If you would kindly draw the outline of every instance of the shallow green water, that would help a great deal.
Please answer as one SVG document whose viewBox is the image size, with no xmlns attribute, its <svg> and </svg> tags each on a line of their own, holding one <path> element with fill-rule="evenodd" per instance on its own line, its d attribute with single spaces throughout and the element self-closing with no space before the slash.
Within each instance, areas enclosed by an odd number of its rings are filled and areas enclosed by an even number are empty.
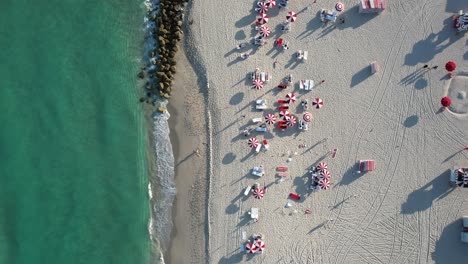
<svg viewBox="0 0 468 264">
<path fill-rule="evenodd" d="M 0 5 L 0 180 L 0 263 L 100 263 L 147 263 L 149 257 L 147 180 L 143 118 L 138 103 L 136 76 L 142 38 L 140 28 L 143 16 L 139 1 L 89 0 L 51 0 L 45 1 L 1 0 Z"/>
</svg>

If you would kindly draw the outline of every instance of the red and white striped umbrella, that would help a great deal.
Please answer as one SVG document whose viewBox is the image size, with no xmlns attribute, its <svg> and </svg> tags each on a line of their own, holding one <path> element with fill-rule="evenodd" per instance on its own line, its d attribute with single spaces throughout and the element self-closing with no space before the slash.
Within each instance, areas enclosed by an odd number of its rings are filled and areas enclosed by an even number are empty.
<svg viewBox="0 0 468 264">
<path fill-rule="evenodd" d="M 337 2 L 335 6 L 336 11 L 341 12 L 344 10 L 344 4 L 340 2 Z"/>
<path fill-rule="evenodd" d="M 248 146 L 252 148 L 256 148 L 259 144 L 259 143 L 258 139 L 253 137 L 254 138 L 250 138 L 248 142 Z"/>
<path fill-rule="evenodd" d="M 296 95 L 293 93 L 288 93 L 286 96 L 288 103 L 294 103 L 296 100 Z"/>
<path fill-rule="evenodd" d="M 292 115 L 286 110 L 282 110 L 284 111 L 280 111 L 279 116 L 281 118 L 284 120 Z"/>
<path fill-rule="evenodd" d="M 276 5 L 276 1 L 274 0 L 266 0 L 265 2 L 268 7 L 271 8 L 275 7 Z"/>
<path fill-rule="evenodd" d="M 312 114 L 309 112 L 305 112 L 303 115 L 303 120 L 306 122 L 311 122 L 312 118 Z"/>
<path fill-rule="evenodd" d="M 262 89 L 264 87 L 264 83 L 260 80 L 256 79 L 252 81 L 253 88 L 254 88 L 258 90 Z"/>
<path fill-rule="evenodd" d="M 323 102 L 322 99 L 318 98 L 315 98 L 315 99 L 312 103 L 313 106 L 317 109 L 321 108 L 323 106 Z"/>
<path fill-rule="evenodd" d="M 255 253 L 257 252 L 257 248 L 254 243 L 247 243 L 245 247 L 247 253 Z"/>
<path fill-rule="evenodd" d="M 257 199 L 262 199 L 264 196 L 265 192 L 263 188 L 256 188 L 253 192 L 253 197 Z"/>
<path fill-rule="evenodd" d="M 331 185 L 329 180 L 325 179 L 319 181 L 319 187 L 320 185 L 321 189 L 325 189 L 326 190 L 330 188 L 330 184 Z"/>
<path fill-rule="evenodd" d="M 262 14 L 267 12 L 268 10 L 268 6 L 265 2 L 261 1 L 263 2 L 258 2 L 257 7 L 257 8 L 254 9 L 257 11 L 257 12 Z"/>
<path fill-rule="evenodd" d="M 321 171 L 329 169 L 328 168 L 328 167 L 327 163 L 323 162 L 320 162 L 317 166 L 317 170 Z"/>
<path fill-rule="evenodd" d="M 265 248 L 265 244 L 262 240 L 258 239 L 255 243 L 255 245 L 259 251 L 263 251 Z"/>
<path fill-rule="evenodd" d="M 290 117 L 286 119 L 286 124 L 291 127 L 295 125 L 297 122 L 297 118 L 294 116 L 290 116 Z"/>
<path fill-rule="evenodd" d="M 321 179 L 324 179 L 329 180 L 331 177 L 331 173 L 326 169 L 325 169 L 321 171 L 319 175 L 320 180 Z"/>
<path fill-rule="evenodd" d="M 268 15 L 264 13 L 260 14 L 258 18 L 257 19 L 256 25 L 257 24 L 258 24 L 262 25 L 267 23 L 268 21 Z"/>
<path fill-rule="evenodd" d="M 289 11 L 286 17 L 287 21 L 290 22 L 294 22 L 296 20 L 297 16 L 297 14 L 291 11 Z"/>
<path fill-rule="evenodd" d="M 260 36 L 264 37 L 264 38 L 268 37 L 271 33 L 271 30 L 265 25 L 264 25 L 260 27 L 259 32 Z"/>
<path fill-rule="evenodd" d="M 265 116 L 265 122 L 270 125 L 274 124 L 276 121 L 276 116 L 272 114 L 269 114 Z"/>
</svg>

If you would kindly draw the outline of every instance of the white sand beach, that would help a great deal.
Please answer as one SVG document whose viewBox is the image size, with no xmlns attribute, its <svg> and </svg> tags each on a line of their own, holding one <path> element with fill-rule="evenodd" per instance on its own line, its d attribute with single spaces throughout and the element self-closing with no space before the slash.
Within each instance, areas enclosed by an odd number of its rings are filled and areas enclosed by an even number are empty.
<svg viewBox="0 0 468 264">
<path fill-rule="evenodd" d="M 241 51 L 234 49 L 239 43 L 252 41 L 257 33 L 253 27 L 256 16 L 254 1 L 226 1 L 204 0 L 194 1 L 189 17 L 192 40 L 198 51 L 197 59 L 205 69 L 197 68 L 199 84 L 204 85 L 203 78 L 207 78 L 208 97 L 202 100 L 207 100 L 209 137 L 207 143 L 209 164 L 208 245 L 208 263 L 237 263 L 247 261 L 257 263 L 460 263 L 468 258 L 468 245 L 460 242 L 461 217 L 468 214 L 468 190 L 449 186 L 449 170 L 456 165 L 468 165 L 467 137 L 468 125 L 467 98 L 456 97 L 468 89 L 468 33 L 456 35 L 453 26 L 453 16 L 461 8 L 468 8 L 468 3 L 456 0 L 439 0 L 416 1 L 388 0 L 387 9 L 380 14 L 358 14 L 357 1 L 343 1 L 345 9 L 340 15 L 346 22 L 328 26 L 321 23 L 318 12 L 321 8 L 332 9 L 336 1 L 324 0 L 313 1 L 291 0 L 288 9 L 273 8 L 268 11 L 271 34 L 266 45 L 259 48 L 252 45 Z M 282 131 L 270 125 L 266 133 L 251 133 L 260 140 L 267 139 L 271 148 L 266 152 L 256 153 L 246 145 L 248 138 L 241 133 L 244 129 L 256 126 L 249 120 L 269 113 L 278 114 L 277 100 L 284 99 L 289 92 L 294 92 L 299 100 L 290 106 L 290 112 L 300 120 L 304 112 L 299 101 L 321 98 L 325 104 L 320 109 L 308 108 L 314 117 L 307 132 L 295 127 Z M 328 163 L 332 184 L 329 190 L 310 192 L 308 169 L 322 161 Z M 263 233 L 266 246 L 265 254 L 247 254 L 240 251 L 243 230 L 249 235 Z M 257 68 L 272 73 L 272 80 L 261 90 L 252 89 L 249 74 Z M 244 188 L 255 183 L 268 187 L 265 197 L 260 200 L 244 196 Z M 357 161 L 372 158 L 376 163 L 375 171 L 357 175 Z M 284 33 L 278 28 L 289 10 L 298 14 L 290 32 Z M 298 90 L 299 79 L 326 80 L 311 91 Z M 450 80 L 443 65 L 450 60 L 457 62 L 456 76 Z M 292 74 L 294 85 L 284 90 L 275 87 L 287 74 Z M 289 176 L 282 182 L 275 172 L 276 166 L 289 166 Z M 441 112 L 440 98 L 447 95 L 453 96 L 453 106 Z M 274 40 L 280 37 L 290 42 L 290 47 L 287 51 L 273 46 Z M 269 108 L 262 112 L 255 109 L 255 99 L 267 99 Z M 260 178 L 251 174 L 252 167 L 260 165 L 266 169 L 266 175 Z M 253 207 L 259 208 L 260 220 L 254 224 L 247 212 Z M 296 61 L 296 50 L 308 50 L 308 61 Z M 380 65 L 380 72 L 371 75 L 369 65 L 374 60 Z M 243 61 L 237 58 L 241 52 L 251 52 L 251 57 Z M 288 199 L 289 193 L 297 193 L 303 198 L 299 201 Z M 187 250 L 185 261 L 190 262 L 191 250 Z M 331 151 L 337 148 L 336 158 L 332 158 Z M 199 249 L 192 260 L 200 259 Z M 438 69 L 422 69 L 425 64 Z M 191 129 L 206 129 L 192 125 Z M 287 202 L 293 205 L 289 208 L 284 207 Z M 311 214 L 303 213 L 310 208 Z"/>
</svg>

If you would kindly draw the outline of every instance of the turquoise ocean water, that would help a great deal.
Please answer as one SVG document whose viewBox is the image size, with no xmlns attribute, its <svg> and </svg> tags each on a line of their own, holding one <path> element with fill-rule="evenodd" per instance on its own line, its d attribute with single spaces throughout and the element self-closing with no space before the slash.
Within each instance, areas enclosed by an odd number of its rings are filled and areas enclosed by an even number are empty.
<svg viewBox="0 0 468 264">
<path fill-rule="evenodd" d="M 0 263 L 10 264 L 19 263 L 68 263 L 104 264 L 109 263 L 148 263 L 149 258 L 147 177 L 144 121 L 138 100 L 138 85 L 135 77 L 139 66 L 138 60 L 141 56 L 143 11 L 137 1 L 93 0 L 1 0 L 0 5 L 0 244 Z"/>
</svg>

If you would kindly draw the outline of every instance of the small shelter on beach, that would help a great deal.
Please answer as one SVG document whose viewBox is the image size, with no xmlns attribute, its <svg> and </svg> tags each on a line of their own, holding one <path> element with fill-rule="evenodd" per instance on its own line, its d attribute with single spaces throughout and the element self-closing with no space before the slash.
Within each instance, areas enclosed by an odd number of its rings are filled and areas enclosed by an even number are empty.
<svg viewBox="0 0 468 264">
<path fill-rule="evenodd" d="M 359 5 L 359 13 L 371 13 L 380 12 L 386 9 L 386 0 L 360 0 Z"/>
</svg>

